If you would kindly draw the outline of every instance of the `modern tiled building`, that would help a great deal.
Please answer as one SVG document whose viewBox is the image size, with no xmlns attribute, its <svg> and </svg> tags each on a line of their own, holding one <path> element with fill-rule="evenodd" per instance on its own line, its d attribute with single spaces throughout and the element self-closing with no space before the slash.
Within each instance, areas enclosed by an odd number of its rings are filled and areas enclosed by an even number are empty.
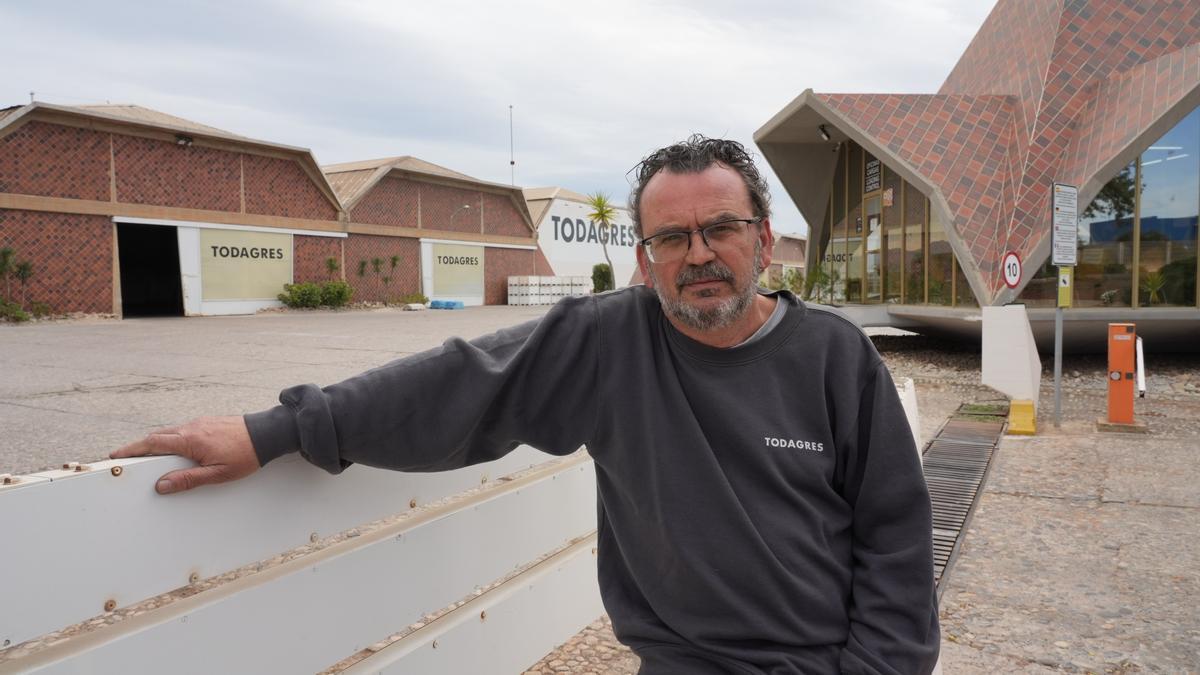
<svg viewBox="0 0 1200 675">
<path fill-rule="evenodd" d="M 1051 337 L 1057 270 L 1050 264 L 1052 189 L 1055 182 L 1077 187 L 1080 214 L 1073 305 L 1066 313 L 1067 347 L 1102 348 L 1107 321 L 1134 321 L 1150 345 L 1195 347 L 1200 328 L 1197 286 L 1197 223 L 1200 201 L 1200 3 L 1169 0 L 1000 0 L 937 94 L 827 94 L 805 91 L 756 132 L 756 141 L 811 227 L 808 264 L 817 300 L 843 305 L 864 323 L 907 327 L 926 332 L 979 335 L 979 305 L 1027 304 L 1040 344 Z M 1005 282 L 1000 262 L 1011 251 L 1021 260 L 1023 272 L 1012 288 Z"/>
<path fill-rule="evenodd" d="M 508 274 L 536 274 L 539 251 L 521 189 L 482 181 L 407 156 L 321 169 L 308 149 L 256 140 L 137 106 L 63 106 L 37 102 L 0 110 L 0 247 L 13 249 L 18 260 L 32 262 L 33 275 L 18 289 L 12 279 L 0 292 L 46 304 L 55 312 L 114 313 L 123 316 L 249 313 L 274 304 L 285 283 L 344 279 L 355 289 L 355 300 L 394 300 L 411 293 L 478 304 L 504 304 Z"/>
</svg>

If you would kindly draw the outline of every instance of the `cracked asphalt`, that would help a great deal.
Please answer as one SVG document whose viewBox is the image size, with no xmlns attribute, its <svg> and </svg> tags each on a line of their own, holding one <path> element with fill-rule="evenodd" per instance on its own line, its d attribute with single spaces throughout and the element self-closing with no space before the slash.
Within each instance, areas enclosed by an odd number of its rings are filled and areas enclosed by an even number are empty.
<svg viewBox="0 0 1200 675">
<path fill-rule="evenodd" d="M 1105 411 L 1104 356 L 1068 356 L 1065 365 L 1064 422 L 1059 430 L 1051 425 L 1052 383 L 1047 360 L 1037 436 L 1003 438 L 959 557 L 948 573 L 942 601 L 943 673 L 1200 672 L 1200 356 L 1148 353 L 1148 397 L 1137 402 L 1136 411 L 1151 433 L 1135 436 L 1096 432 L 1093 421 Z M 249 412 L 272 406 L 281 388 L 301 382 L 331 383 L 406 354 L 433 347 L 450 335 L 474 336 L 542 315 L 546 307 L 488 307 L 459 311 L 400 312 L 395 310 L 272 313 L 249 317 L 126 320 L 90 319 L 0 326 L 0 473 L 27 473 L 73 461 L 90 462 L 152 430 L 199 415 Z M 993 400 L 999 395 L 979 384 L 979 355 L 971 349 L 914 336 L 885 335 L 874 338 L 895 378 L 914 377 L 926 442 L 962 402 Z M 635 673 L 638 661 L 615 641 L 602 619 L 539 663 L 533 672 Z"/>
</svg>

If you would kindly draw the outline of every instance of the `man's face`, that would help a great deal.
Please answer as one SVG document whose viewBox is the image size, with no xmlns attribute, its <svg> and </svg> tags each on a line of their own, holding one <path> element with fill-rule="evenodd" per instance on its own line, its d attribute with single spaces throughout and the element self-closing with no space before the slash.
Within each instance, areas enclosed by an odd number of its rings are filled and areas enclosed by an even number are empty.
<svg viewBox="0 0 1200 675">
<path fill-rule="evenodd" d="M 727 328 L 745 316 L 755 297 L 758 274 L 770 263 L 773 241 L 769 221 L 764 219 L 759 226 L 749 225 L 742 237 L 716 251 L 705 245 L 698 233 L 693 234 L 686 257 L 670 262 L 650 262 L 643 247 L 637 247 L 639 265 L 648 286 L 654 289 L 669 316 L 695 330 L 703 331 Z M 727 166 L 716 164 L 701 172 L 679 174 L 662 171 L 652 177 L 643 190 L 641 198 L 641 218 L 644 238 L 664 232 L 694 230 L 724 220 L 754 218 L 754 212 L 748 190 L 739 174 Z"/>
</svg>

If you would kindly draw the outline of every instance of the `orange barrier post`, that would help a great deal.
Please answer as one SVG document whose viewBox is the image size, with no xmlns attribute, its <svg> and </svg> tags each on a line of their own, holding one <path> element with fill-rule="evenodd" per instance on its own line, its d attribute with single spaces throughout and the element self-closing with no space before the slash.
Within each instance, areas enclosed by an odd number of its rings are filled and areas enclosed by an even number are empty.
<svg viewBox="0 0 1200 675">
<path fill-rule="evenodd" d="M 1136 332 L 1134 323 L 1109 323 L 1108 328 L 1108 395 L 1107 400 L 1108 410 L 1107 421 L 1111 424 L 1134 425 L 1134 410 L 1136 359 Z"/>
</svg>

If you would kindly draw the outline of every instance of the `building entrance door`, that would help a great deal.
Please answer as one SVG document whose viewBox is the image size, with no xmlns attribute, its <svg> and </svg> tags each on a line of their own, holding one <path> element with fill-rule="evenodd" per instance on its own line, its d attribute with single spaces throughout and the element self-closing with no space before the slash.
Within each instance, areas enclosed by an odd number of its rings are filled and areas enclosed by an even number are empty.
<svg viewBox="0 0 1200 675">
<path fill-rule="evenodd" d="M 184 316 L 177 231 L 175 227 L 153 225 L 118 223 L 117 227 L 122 307 L 123 317 L 170 316 Z"/>
</svg>

